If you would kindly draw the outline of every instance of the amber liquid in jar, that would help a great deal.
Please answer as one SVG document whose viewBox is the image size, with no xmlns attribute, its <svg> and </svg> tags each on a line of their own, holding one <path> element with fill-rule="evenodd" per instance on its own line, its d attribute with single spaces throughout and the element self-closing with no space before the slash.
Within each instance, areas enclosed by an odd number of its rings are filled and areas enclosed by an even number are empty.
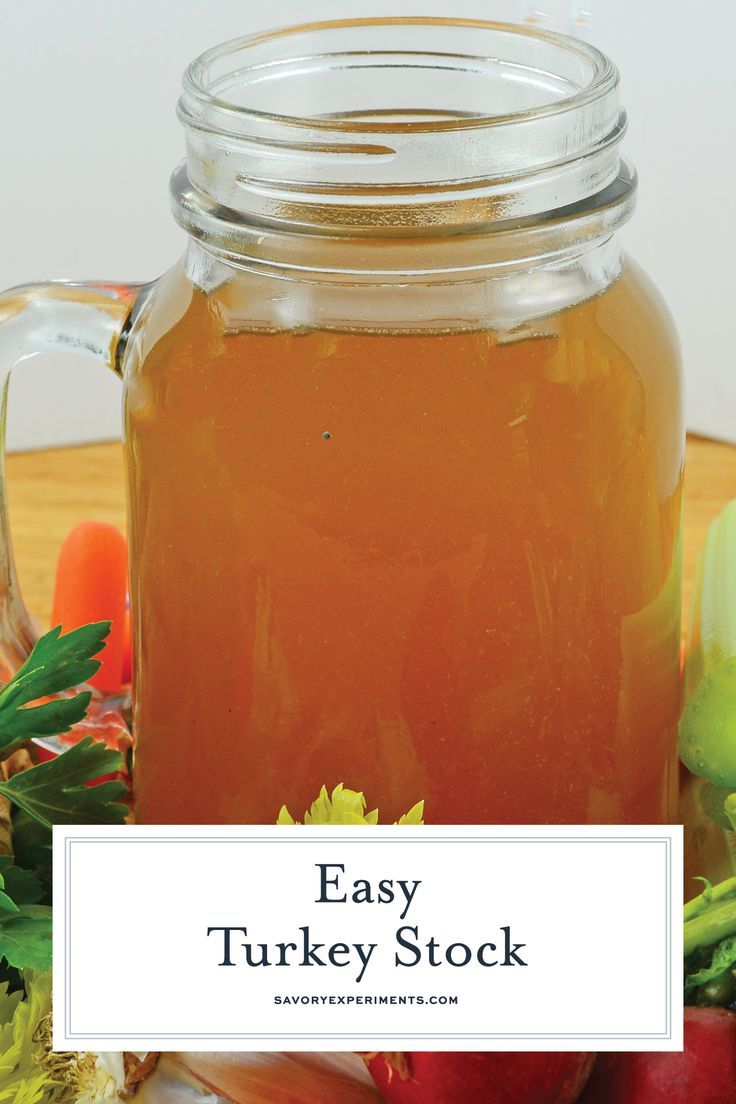
<svg viewBox="0 0 736 1104">
<path fill-rule="evenodd" d="M 428 823 L 660 822 L 672 817 L 676 783 L 674 736 L 678 707 L 680 490 L 682 435 L 671 324 L 638 271 L 629 267 L 604 293 L 509 335 L 485 330 L 228 330 L 213 299 L 194 289 L 183 315 L 129 374 L 127 394 L 133 598 L 136 639 L 136 813 L 141 822 L 274 822 L 283 803 L 299 818 L 324 783 L 361 789 L 389 822 L 423 797 Z"/>
</svg>

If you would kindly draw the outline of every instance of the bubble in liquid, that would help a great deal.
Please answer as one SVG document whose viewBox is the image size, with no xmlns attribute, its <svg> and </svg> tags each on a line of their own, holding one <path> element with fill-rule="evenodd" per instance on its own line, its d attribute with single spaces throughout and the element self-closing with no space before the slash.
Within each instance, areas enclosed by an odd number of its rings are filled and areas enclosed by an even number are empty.
<svg viewBox="0 0 736 1104">
<path fill-rule="evenodd" d="M 324 431 L 322 434 L 323 439 L 327 441 L 331 439 L 332 434 L 328 431 Z"/>
</svg>

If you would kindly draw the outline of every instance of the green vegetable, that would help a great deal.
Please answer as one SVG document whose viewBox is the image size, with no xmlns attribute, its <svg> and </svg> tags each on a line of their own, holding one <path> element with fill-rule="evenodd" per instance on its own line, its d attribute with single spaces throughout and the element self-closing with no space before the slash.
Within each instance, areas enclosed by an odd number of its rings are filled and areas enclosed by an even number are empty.
<svg viewBox="0 0 736 1104">
<path fill-rule="evenodd" d="M 0 856 L 0 875 L 4 880 L 6 891 L 16 905 L 23 904 L 36 904 L 43 898 L 45 890 L 41 880 L 32 873 L 14 864 L 11 856 Z"/>
<path fill-rule="evenodd" d="M 687 703 L 680 722 L 680 753 L 683 761 L 691 772 L 707 779 L 715 785 L 736 789 L 736 569 L 736 499 L 727 505 L 709 527 L 705 546 L 697 564 L 688 636 L 685 672 L 685 695 Z"/>
<path fill-rule="evenodd" d="M 731 792 L 731 787 L 717 786 L 705 780 L 700 788 L 699 797 L 700 806 L 705 815 L 717 825 L 728 832 L 732 827 L 725 810 L 724 805 Z"/>
<path fill-rule="evenodd" d="M 729 1006 L 736 997 L 736 877 L 731 877 L 715 886 L 703 877 L 704 889 L 702 893 L 685 904 L 684 910 L 685 997 L 687 1003 L 708 1004 L 719 1006 Z M 733 802 L 729 796 L 727 807 Z"/>
<path fill-rule="evenodd" d="M 721 940 L 715 947 L 713 951 L 710 965 L 686 976 L 685 984 L 685 994 L 696 988 L 719 978 L 736 967 L 736 935 Z"/>
<path fill-rule="evenodd" d="M 704 912 L 692 919 L 685 922 L 684 931 L 684 953 L 686 957 L 699 947 L 711 947 L 726 937 L 736 934 L 736 895 L 729 894 L 710 905 Z"/>
<path fill-rule="evenodd" d="M 311 825 L 343 824 L 348 825 L 374 825 L 378 823 L 378 809 L 366 813 L 366 800 L 364 794 L 344 787 L 340 782 L 330 794 L 323 785 L 318 797 L 304 815 L 304 824 Z M 398 825 L 418 825 L 423 823 L 424 802 L 420 801 L 398 820 Z M 282 806 L 277 821 L 278 825 L 292 825 L 300 823 L 293 819 L 286 806 Z"/>
<path fill-rule="evenodd" d="M 730 830 L 736 833 L 736 793 L 732 793 L 725 799 L 723 808 L 724 810 L 724 814 L 728 821 L 730 826 Z"/>
<path fill-rule="evenodd" d="M 706 983 L 698 990 L 696 1000 L 699 1005 L 709 1005 L 719 1007 L 727 1007 L 736 1001 L 736 971 L 729 969 L 722 974 Z"/>
<path fill-rule="evenodd" d="M 122 755 L 87 737 L 54 759 L 17 774 L 5 782 L 0 782 L 0 793 L 48 828 L 54 824 L 83 824 L 122 823 L 127 815 L 127 807 L 118 801 L 126 794 L 126 785 L 117 781 L 110 781 L 91 786 L 86 785 L 103 775 L 120 770 L 123 765 Z"/>
<path fill-rule="evenodd" d="M 22 810 L 18 810 L 13 817 L 13 845 L 15 862 L 25 870 L 34 872 L 41 878 L 50 873 L 52 861 L 52 833 L 50 827 L 40 823 Z"/>
<path fill-rule="evenodd" d="M 41 1066 L 44 1055 L 43 1044 L 38 1038 L 40 1025 L 48 1020 L 51 1010 L 51 979 L 49 974 L 36 974 L 28 970 L 22 977 L 23 988 L 11 993 L 7 985 L 0 983 L 0 1102 L 10 1104 L 42 1104 L 53 1099 L 58 1086 Z"/>
<path fill-rule="evenodd" d="M 684 918 L 686 922 L 703 913 L 713 902 L 718 901 L 725 897 L 736 896 L 736 877 L 727 879 L 716 887 L 706 878 L 696 879 L 704 883 L 705 889 L 701 894 L 687 902 L 684 908 Z"/>
<path fill-rule="evenodd" d="M 25 905 L 19 907 L 18 912 L 4 918 L 0 918 L 0 957 L 4 957 L 10 966 L 20 969 L 29 968 L 47 972 L 51 966 L 52 932 L 52 911 L 49 906 L 39 905 Z"/>
<path fill-rule="evenodd" d="M 55 735 L 67 732 L 85 716 L 92 696 L 88 691 L 29 708 L 30 703 L 47 696 L 67 691 L 88 680 L 99 670 L 100 662 L 92 658 L 102 650 L 110 627 L 110 622 L 101 622 L 81 627 L 62 636 L 60 627 L 54 628 L 39 639 L 27 660 L 0 692 L 0 751 L 8 753 L 18 744 L 30 738 Z"/>
<path fill-rule="evenodd" d="M 709 526 L 705 546 L 697 561 L 693 587 L 692 606 L 688 632 L 685 674 L 685 690 L 687 699 L 693 694 L 704 674 L 716 668 L 725 660 L 736 655 L 736 570 L 736 499 L 726 505 L 719 515 Z"/>
<path fill-rule="evenodd" d="M 4 878 L 0 874 L 0 922 L 2 919 L 3 915 L 8 913 L 12 914 L 18 912 L 17 904 L 14 901 L 4 890 L 5 884 Z"/>
<path fill-rule="evenodd" d="M 723 829 L 733 841 L 736 825 L 736 749 L 736 499 L 727 505 L 708 529 L 705 547 L 698 561 L 694 583 L 685 668 L 685 707 L 679 725 L 680 757 L 691 772 L 707 780 L 700 792 L 701 807 L 713 824 Z M 736 877 L 730 877 L 715 886 L 703 878 L 704 891 L 684 906 L 685 995 L 689 1002 L 727 1006 L 736 996 Z"/>
<path fill-rule="evenodd" d="M 691 772 L 707 779 L 718 787 L 736 788 L 736 656 L 731 656 L 703 676 L 696 690 L 684 709 L 680 723 L 680 736 L 679 745 L 681 759 Z"/>
<path fill-rule="evenodd" d="M 122 769 L 122 755 L 87 737 L 55 759 L 34 766 L 0 782 L 0 795 L 10 801 L 13 807 L 12 834 L 13 856 L 0 856 L 0 986 L 4 979 L 15 985 L 23 984 L 19 970 L 49 970 L 51 962 L 51 910 L 50 906 L 51 842 L 50 828 L 54 824 L 120 823 L 128 813 L 122 801 L 127 787 L 116 781 L 97 783 L 99 777 Z M 31 736 L 60 734 L 84 718 L 91 694 L 73 692 L 78 683 L 91 679 L 101 665 L 93 658 L 103 648 L 109 622 L 82 627 L 62 636 L 59 627 L 41 637 L 27 661 L 0 691 L 0 751 L 4 755 Z M 68 696 L 33 706 L 39 698 L 72 691 Z"/>
<path fill-rule="evenodd" d="M 121 802 L 127 788 L 120 782 L 93 783 L 101 776 L 119 771 L 123 764 L 122 755 L 87 737 L 54 760 L 36 765 L 0 783 L 0 795 L 10 800 L 14 809 L 12 824 L 13 856 L 0 856 L 0 1104 L 50 1104 L 61 1088 L 46 1060 L 49 1041 L 51 938 L 50 878 L 51 872 L 51 824 L 122 822 L 128 810 Z M 62 636 L 58 627 L 40 639 L 27 661 L 0 692 L 0 759 L 30 737 L 56 735 L 66 731 L 84 718 L 91 696 L 88 692 L 73 693 L 77 685 L 90 679 L 100 667 L 94 657 L 102 648 L 110 625 L 103 623 L 84 627 Z M 33 706 L 41 698 L 70 691 L 68 696 Z"/>
</svg>

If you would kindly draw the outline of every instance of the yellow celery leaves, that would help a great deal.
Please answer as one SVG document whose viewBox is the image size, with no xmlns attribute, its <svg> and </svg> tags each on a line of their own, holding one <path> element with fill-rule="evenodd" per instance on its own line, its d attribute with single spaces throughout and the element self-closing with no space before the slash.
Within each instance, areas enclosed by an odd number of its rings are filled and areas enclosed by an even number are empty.
<svg viewBox="0 0 736 1104">
<path fill-rule="evenodd" d="M 424 822 L 423 818 L 424 810 L 424 800 L 418 802 L 405 814 L 400 817 L 397 823 L 399 825 L 422 825 Z"/>
<path fill-rule="evenodd" d="M 36 1037 L 37 1027 L 51 1012 L 51 976 L 47 973 L 40 974 L 27 971 L 23 974 L 27 995 L 25 1000 L 22 992 L 8 993 L 7 983 L 0 985 L 0 1101 L 15 1104 L 44 1104 L 52 1099 L 56 1083 L 37 1065 L 43 1054 L 43 1047 Z"/>
<path fill-rule="evenodd" d="M 304 824 L 315 825 L 341 824 L 346 825 L 374 825 L 378 823 L 378 809 L 366 813 L 366 800 L 363 793 L 346 788 L 341 782 L 333 789 L 331 797 L 324 785 L 318 797 L 304 815 Z M 424 802 L 420 801 L 398 820 L 398 825 L 423 825 Z M 293 825 L 301 823 L 294 820 L 285 805 L 281 807 L 277 822 L 280 825 Z"/>
</svg>

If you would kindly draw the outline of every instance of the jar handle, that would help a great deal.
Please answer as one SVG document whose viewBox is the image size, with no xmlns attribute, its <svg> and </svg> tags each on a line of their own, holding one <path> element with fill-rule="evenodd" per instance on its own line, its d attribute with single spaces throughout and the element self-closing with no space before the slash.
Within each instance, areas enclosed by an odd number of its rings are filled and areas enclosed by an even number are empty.
<svg viewBox="0 0 736 1104">
<path fill-rule="evenodd" d="M 38 636 L 33 620 L 26 607 L 19 588 L 14 560 L 9 522 L 5 465 L 5 438 L 8 390 L 11 371 L 20 362 L 44 351 L 74 351 L 95 357 L 120 375 L 120 357 L 132 310 L 142 286 L 95 282 L 75 283 L 59 281 L 19 286 L 0 294 L 0 385 L 2 392 L 0 403 L 0 662 L 8 673 L 15 671 L 28 656 Z"/>
</svg>

